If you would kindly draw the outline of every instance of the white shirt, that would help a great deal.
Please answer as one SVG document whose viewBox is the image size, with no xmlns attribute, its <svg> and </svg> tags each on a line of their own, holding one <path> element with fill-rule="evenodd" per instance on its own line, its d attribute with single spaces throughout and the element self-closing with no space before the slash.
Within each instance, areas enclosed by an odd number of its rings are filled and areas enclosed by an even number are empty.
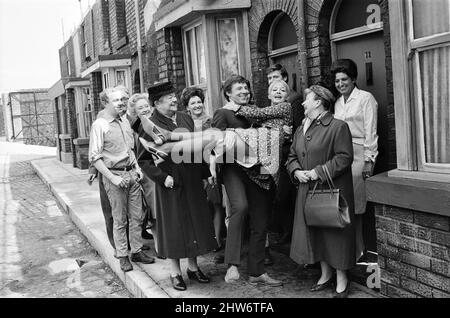
<svg viewBox="0 0 450 318">
<path fill-rule="evenodd" d="M 374 162 L 378 154 L 377 115 L 377 109 L 378 105 L 372 94 L 368 92 L 355 87 L 345 103 L 343 95 L 335 102 L 335 118 L 340 119 L 346 122 L 350 128 L 353 143 L 365 146 L 364 147 L 364 160 Z"/>
</svg>

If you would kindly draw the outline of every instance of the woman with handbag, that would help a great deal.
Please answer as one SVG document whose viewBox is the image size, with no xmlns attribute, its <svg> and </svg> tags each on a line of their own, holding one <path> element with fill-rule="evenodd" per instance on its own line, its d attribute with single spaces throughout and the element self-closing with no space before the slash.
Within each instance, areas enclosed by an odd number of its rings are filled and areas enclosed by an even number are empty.
<svg viewBox="0 0 450 318">
<path fill-rule="evenodd" d="M 332 93 L 327 89 L 318 85 L 314 85 L 305 91 L 305 100 L 303 104 L 305 111 L 305 120 L 295 133 L 287 164 L 287 169 L 293 183 L 298 185 L 293 231 L 290 256 L 294 261 L 300 264 L 312 264 L 320 261 L 321 267 L 321 278 L 309 289 L 314 292 L 323 290 L 334 285 L 334 276 L 332 270 L 336 268 L 337 280 L 335 297 L 343 298 L 348 296 L 349 284 L 346 272 L 355 265 L 355 234 L 353 225 L 354 211 L 352 176 L 351 166 L 353 159 L 352 139 L 348 125 L 343 121 L 334 118 L 329 110 L 335 99 Z M 321 192 L 321 199 L 317 200 Z"/>
</svg>

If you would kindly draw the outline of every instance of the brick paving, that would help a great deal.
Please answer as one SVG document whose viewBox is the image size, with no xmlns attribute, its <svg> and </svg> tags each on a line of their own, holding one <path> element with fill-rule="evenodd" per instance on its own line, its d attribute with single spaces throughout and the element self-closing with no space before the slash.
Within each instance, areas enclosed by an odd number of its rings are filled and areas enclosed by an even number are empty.
<svg viewBox="0 0 450 318">
<path fill-rule="evenodd" d="M 35 173 L 28 161 L 13 162 L 9 157 L 1 155 L 0 161 L 0 297 L 53 297 L 57 298 L 72 297 L 81 297 L 124 298 L 133 296 L 124 287 L 122 283 L 102 260 L 71 221 L 68 215 L 62 212 L 52 194 Z"/>
</svg>

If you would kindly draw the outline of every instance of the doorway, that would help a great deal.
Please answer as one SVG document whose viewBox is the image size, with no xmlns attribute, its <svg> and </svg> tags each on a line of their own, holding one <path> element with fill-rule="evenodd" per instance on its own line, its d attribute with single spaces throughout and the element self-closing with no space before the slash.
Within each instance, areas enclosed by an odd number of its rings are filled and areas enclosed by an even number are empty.
<svg viewBox="0 0 450 318">
<path fill-rule="evenodd" d="M 378 142 L 378 148 L 379 152 L 373 174 L 378 174 L 388 170 L 388 133 L 389 129 L 387 111 L 388 104 L 386 70 L 385 59 L 386 59 L 380 8 L 377 0 L 341 0 L 336 2 L 332 15 L 330 26 L 330 35 L 333 60 L 345 58 L 353 60 L 357 65 L 358 71 L 357 84 L 358 88 L 370 92 L 375 98 L 378 104 L 378 111 L 377 132 L 379 137 Z M 376 227 L 373 207 L 369 202 L 363 218 L 363 229 L 366 248 L 370 251 L 376 251 Z M 350 16 L 355 17 L 350 20 Z"/>
</svg>

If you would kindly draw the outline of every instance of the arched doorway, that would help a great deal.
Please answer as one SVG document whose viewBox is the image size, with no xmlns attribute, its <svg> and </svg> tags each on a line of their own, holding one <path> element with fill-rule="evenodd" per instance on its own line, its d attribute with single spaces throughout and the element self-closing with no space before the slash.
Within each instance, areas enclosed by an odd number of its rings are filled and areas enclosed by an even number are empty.
<svg viewBox="0 0 450 318">
<path fill-rule="evenodd" d="M 285 12 L 280 12 L 274 19 L 270 28 L 268 40 L 268 55 L 270 63 L 268 64 L 280 64 L 284 66 L 288 73 L 288 79 L 289 85 L 293 91 L 298 92 L 300 89 L 298 63 L 298 42 L 296 29 L 290 17 Z"/>
<path fill-rule="evenodd" d="M 332 60 L 344 58 L 352 59 L 358 66 L 357 86 L 361 89 L 371 92 L 374 96 L 378 103 L 378 123 L 377 130 L 379 138 L 378 143 L 379 153 L 375 168 L 375 174 L 388 171 L 388 133 L 389 129 L 387 111 L 388 104 L 386 70 L 386 57 L 384 44 L 383 25 L 381 18 L 381 9 L 377 0 L 338 0 L 335 4 L 331 16 L 329 33 L 331 45 Z M 364 217 L 364 235 L 366 247 L 372 251 L 376 251 L 376 239 L 374 211 L 372 206 L 368 204 L 367 211 Z"/>
</svg>

